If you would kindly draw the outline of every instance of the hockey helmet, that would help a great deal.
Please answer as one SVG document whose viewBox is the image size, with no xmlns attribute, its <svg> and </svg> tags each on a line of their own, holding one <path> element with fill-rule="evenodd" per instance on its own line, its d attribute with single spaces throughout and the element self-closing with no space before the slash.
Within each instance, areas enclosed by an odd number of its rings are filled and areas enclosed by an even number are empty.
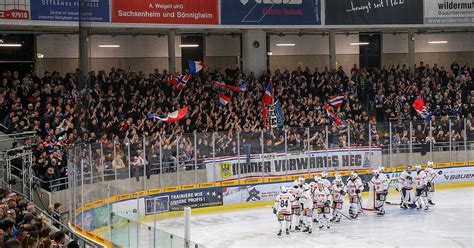
<svg viewBox="0 0 474 248">
<path fill-rule="evenodd" d="M 320 181 L 321 179 L 321 177 L 317 176 L 315 176 L 314 179 L 316 183 Z"/>
<path fill-rule="evenodd" d="M 376 175 L 379 174 L 380 171 L 378 169 L 374 169 L 373 171 L 372 169 L 372 174 Z"/>
<path fill-rule="evenodd" d="M 432 168 L 434 164 L 432 161 L 428 161 L 427 163 L 427 167 L 430 168 Z"/>
<path fill-rule="evenodd" d="M 350 177 L 353 179 L 357 178 L 358 176 L 357 172 L 353 171 L 352 173 L 351 171 Z"/>
<path fill-rule="evenodd" d="M 288 191 L 288 187 L 284 185 L 282 185 L 281 188 L 281 192 L 283 193 L 287 193 Z"/>
<path fill-rule="evenodd" d="M 416 171 L 418 171 L 422 169 L 422 166 L 420 165 L 416 165 L 415 167 Z"/>
<path fill-rule="evenodd" d="M 378 169 L 380 173 L 384 172 L 385 171 L 385 167 L 381 166 L 378 168 Z"/>
<path fill-rule="evenodd" d="M 336 173 L 335 176 L 336 181 L 337 179 L 341 179 L 342 181 L 342 175 L 340 173 Z"/>
<path fill-rule="evenodd" d="M 321 175 L 322 178 L 327 178 L 328 177 L 328 173 L 326 172 L 322 172 Z"/>
<path fill-rule="evenodd" d="M 299 176 L 298 181 L 300 184 L 304 184 L 305 182 L 305 178 L 304 177 L 300 177 Z"/>
<path fill-rule="evenodd" d="M 407 171 L 410 172 L 412 171 L 412 166 L 410 165 L 407 166 Z"/>
<path fill-rule="evenodd" d="M 342 182 L 342 178 L 338 177 L 340 178 L 335 177 L 337 178 L 334 180 L 334 182 L 337 186 L 339 183 L 339 186 Z"/>
</svg>

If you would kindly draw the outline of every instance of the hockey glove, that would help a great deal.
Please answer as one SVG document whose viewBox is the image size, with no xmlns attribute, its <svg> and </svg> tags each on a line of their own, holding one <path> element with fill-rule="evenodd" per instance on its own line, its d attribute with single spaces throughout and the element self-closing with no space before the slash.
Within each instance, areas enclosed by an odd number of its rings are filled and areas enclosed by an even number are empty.
<svg viewBox="0 0 474 248">
<path fill-rule="evenodd" d="M 277 212 L 276 208 L 273 208 L 273 214 L 275 214 L 276 216 Z"/>
<path fill-rule="evenodd" d="M 394 189 L 398 192 L 400 192 L 400 189 L 397 187 Z"/>
<path fill-rule="evenodd" d="M 431 182 L 427 182 L 427 185 L 425 186 L 430 187 L 432 186 Z"/>
<path fill-rule="evenodd" d="M 345 195 L 345 191 L 343 190 L 341 190 L 340 193 L 341 195 Z"/>
<path fill-rule="evenodd" d="M 357 194 L 359 194 L 361 192 L 360 189 L 356 189 L 355 192 Z"/>
<path fill-rule="evenodd" d="M 406 179 L 408 180 L 412 180 L 412 177 L 411 176 L 407 176 Z"/>
<path fill-rule="evenodd" d="M 330 202 L 328 199 L 325 203 L 325 206 L 328 207 L 330 206 Z"/>
</svg>

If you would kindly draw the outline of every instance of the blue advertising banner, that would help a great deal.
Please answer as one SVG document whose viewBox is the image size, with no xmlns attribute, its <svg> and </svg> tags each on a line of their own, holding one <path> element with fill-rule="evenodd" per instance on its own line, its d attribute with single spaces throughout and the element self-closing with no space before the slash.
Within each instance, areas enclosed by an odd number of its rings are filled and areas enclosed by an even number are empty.
<svg viewBox="0 0 474 248">
<path fill-rule="evenodd" d="M 149 197 L 145 199 L 145 214 L 153 214 L 155 210 L 159 213 L 171 211 L 180 211 L 184 209 L 184 207 L 199 208 L 205 207 L 218 206 L 223 205 L 223 193 L 221 188 L 211 188 L 207 189 L 198 189 L 180 192 L 174 192 L 164 196 Z"/>
<path fill-rule="evenodd" d="M 228 25 L 321 25 L 321 11 L 320 0 L 225 0 L 221 2 L 221 24 Z"/>
<path fill-rule="evenodd" d="M 31 2 L 31 20 L 56 21 L 79 21 L 79 0 L 36 0 Z M 82 0 L 83 21 L 94 22 L 109 22 L 109 0 Z"/>
</svg>

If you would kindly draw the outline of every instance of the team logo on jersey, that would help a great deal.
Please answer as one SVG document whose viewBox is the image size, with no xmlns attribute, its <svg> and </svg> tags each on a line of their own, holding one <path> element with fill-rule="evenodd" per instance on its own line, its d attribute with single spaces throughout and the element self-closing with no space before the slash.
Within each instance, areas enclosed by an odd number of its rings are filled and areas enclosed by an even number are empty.
<svg viewBox="0 0 474 248">
<path fill-rule="evenodd" d="M 228 178 L 232 175 L 231 164 L 232 163 L 220 163 L 220 175 L 221 175 L 223 179 L 227 179 Z"/>
</svg>

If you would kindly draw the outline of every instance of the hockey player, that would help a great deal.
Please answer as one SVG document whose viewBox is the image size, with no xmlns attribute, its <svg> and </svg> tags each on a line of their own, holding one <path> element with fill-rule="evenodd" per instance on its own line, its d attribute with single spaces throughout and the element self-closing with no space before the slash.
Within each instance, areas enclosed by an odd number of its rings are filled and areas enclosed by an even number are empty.
<svg viewBox="0 0 474 248">
<path fill-rule="evenodd" d="M 342 178 L 340 174 L 336 174 L 335 179 L 330 189 L 333 199 L 332 205 L 333 213 L 333 220 L 336 222 L 340 222 L 341 216 L 340 210 L 341 212 L 343 205 L 344 196 L 346 192 L 346 189 L 342 180 Z"/>
<path fill-rule="evenodd" d="M 328 174 L 327 172 L 323 172 L 321 173 L 321 177 L 320 181 L 324 184 L 325 187 L 329 189 L 331 187 L 331 183 L 328 179 Z"/>
<path fill-rule="evenodd" d="M 315 182 L 311 182 L 310 185 L 311 190 L 313 198 L 313 211 L 312 218 L 314 223 L 316 223 L 318 222 L 317 215 L 317 210 L 316 203 L 315 192 L 317 188 L 317 183 L 322 179 L 318 176 L 315 176 L 314 178 Z"/>
<path fill-rule="evenodd" d="M 286 235 L 289 235 L 289 227 L 291 223 L 291 211 L 292 209 L 291 204 L 295 199 L 293 195 L 289 192 L 288 193 L 288 189 L 286 186 L 282 186 L 281 191 L 281 192 L 277 197 L 275 203 L 274 209 L 274 213 L 277 215 L 279 223 L 280 223 L 280 228 L 278 233 L 277 236 L 281 236 L 282 234 L 283 226 L 285 226 Z"/>
<path fill-rule="evenodd" d="M 414 176 L 415 177 L 413 177 L 416 189 L 416 202 L 413 202 L 417 205 L 417 209 L 425 208 L 423 209 L 428 210 L 427 193 L 427 177 L 425 172 L 420 165 L 416 165 L 415 170 L 416 168 L 416 172 Z"/>
<path fill-rule="evenodd" d="M 290 193 L 294 196 L 293 201 L 292 199 L 291 204 L 292 212 L 291 210 L 292 216 L 292 221 L 291 226 L 293 226 L 295 231 L 299 231 L 300 229 L 300 223 L 301 207 L 300 200 L 302 193 L 301 189 L 300 188 L 298 180 L 293 181 L 293 188 L 290 189 Z"/>
<path fill-rule="evenodd" d="M 313 203 L 313 199 L 310 188 L 308 184 L 304 184 L 303 187 L 303 191 L 300 200 L 302 204 L 303 208 L 303 220 L 305 225 L 305 229 L 302 231 L 305 232 L 312 233 L 312 219 Z"/>
<path fill-rule="evenodd" d="M 432 161 L 428 161 L 428 162 L 427 168 L 425 168 L 425 172 L 427 176 L 427 185 L 428 189 L 427 193 L 428 203 L 431 205 L 435 205 L 434 201 L 433 203 L 433 198 L 435 189 L 435 185 L 434 180 L 438 175 L 438 174 L 442 174 L 440 170 L 437 174 L 433 168 L 433 163 Z"/>
<path fill-rule="evenodd" d="M 324 183 L 321 181 L 318 182 L 318 187 L 315 191 L 314 196 L 316 199 L 316 205 L 318 214 L 318 218 L 319 228 L 322 229 L 325 225 L 328 230 L 330 227 L 329 221 L 330 215 L 330 194 L 329 189 L 325 187 Z"/>
<path fill-rule="evenodd" d="M 383 215 L 385 214 L 384 207 L 385 202 L 388 191 L 389 183 L 388 177 L 378 169 L 374 170 L 373 171 L 373 176 L 370 182 L 372 185 L 374 189 L 376 198 L 375 199 L 375 210 L 377 210 L 377 215 Z"/>
<path fill-rule="evenodd" d="M 349 200 L 350 204 L 349 211 L 351 218 L 357 218 L 359 211 L 360 194 L 363 190 L 364 189 L 364 185 L 362 181 L 356 172 L 352 172 L 349 177 L 346 188 L 347 188 L 347 192 L 349 196 Z"/>
<path fill-rule="evenodd" d="M 404 209 L 406 209 L 409 207 L 416 207 L 413 203 L 414 199 L 414 193 L 413 189 L 414 185 L 413 176 L 414 178 L 414 172 L 412 171 L 412 167 L 409 165 L 406 170 L 402 172 L 399 178 L 399 186 L 401 189 L 401 197 L 402 201 L 400 207 Z"/>
</svg>

